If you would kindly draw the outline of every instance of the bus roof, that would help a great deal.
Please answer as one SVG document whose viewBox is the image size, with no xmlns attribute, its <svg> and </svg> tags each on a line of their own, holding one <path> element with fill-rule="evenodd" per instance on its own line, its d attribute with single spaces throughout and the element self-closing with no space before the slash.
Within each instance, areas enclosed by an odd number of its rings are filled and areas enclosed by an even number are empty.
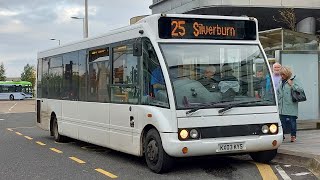
<svg viewBox="0 0 320 180">
<path fill-rule="evenodd" d="M 0 85 L 17 85 L 26 86 L 30 86 L 33 84 L 31 82 L 25 81 L 0 81 Z"/>
<path fill-rule="evenodd" d="M 174 18 L 197 19 L 201 19 L 224 20 L 231 21 L 229 20 L 238 21 L 255 21 L 257 25 L 257 21 L 255 18 L 244 16 L 237 17 L 233 16 L 220 16 L 204 15 L 182 14 L 156 14 L 147 16 L 136 23 L 131 25 L 116 29 L 102 35 L 84 39 L 79 41 L 70 43 L 63 45 L 50 49 L 38 52 L 38 58 L 42 58 L 79 50 L 86 49 L 93 47 L 103 46 L 104 45 L 122 41 L 129 39 L 137 38 L 143 36 L 138 30 L 144 30 L 143 35 L 147 35 L 151 36 L 155 39 L 159 39 L 159 31 L 158 20 L 161 18 Z M 258 30 L 256 33 L 256 39 L 258 39 Z M 256 29 L 258 27 L 256 24 Z"/>
</svg>

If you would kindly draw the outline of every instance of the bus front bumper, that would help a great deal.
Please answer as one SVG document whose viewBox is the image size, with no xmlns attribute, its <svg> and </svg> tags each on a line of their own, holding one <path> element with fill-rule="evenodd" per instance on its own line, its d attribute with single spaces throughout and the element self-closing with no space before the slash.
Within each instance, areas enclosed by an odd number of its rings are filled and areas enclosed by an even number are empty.
<svg viewBox="0 0 320 180">
<path fill-rule="evenodd" d="M 179 140 L 177 133 L 161 133 L 162 143 L 164 149 L 167 154 L 173 157 L 179 157 L 202 156 L 208 155 L 227 154 L 233 154 L 255 152 L 276 149 L 279 147 L 283 140 L 283 134 L 279 133 L 275 135 L 251 136 L 228 137 L 220 138 L 212 138 L 195 140 L 183 141 Z M 187 147 L 187 152 L 185 151 Z"/>
</svg>

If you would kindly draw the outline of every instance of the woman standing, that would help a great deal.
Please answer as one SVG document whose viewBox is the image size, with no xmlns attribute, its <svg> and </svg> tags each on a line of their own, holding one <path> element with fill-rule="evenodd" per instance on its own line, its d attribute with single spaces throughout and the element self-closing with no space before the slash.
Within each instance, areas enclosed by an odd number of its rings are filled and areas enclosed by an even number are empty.
<svg viewBox="0 0 320 180">
<path fill-rule="evenodd" d="M 290 68 L 286 67 L 281 67 L 280 72 L 281 77 L 281 81 L 279 87 L 277 91 L 280 119 L 284 130 L 288 128 L 288 126 L 291 126 L 291 142 L 295 142 L 296 140 L 296 132 L 297 128 L 296 121 L 298 114 L 298 102 L 293 102 L 291 94 L 291 89 L 300 89 L 301 87 L 300 83 L 295 79 L 295 77 L 292 78 L 292 72 Z"/>
</svg>

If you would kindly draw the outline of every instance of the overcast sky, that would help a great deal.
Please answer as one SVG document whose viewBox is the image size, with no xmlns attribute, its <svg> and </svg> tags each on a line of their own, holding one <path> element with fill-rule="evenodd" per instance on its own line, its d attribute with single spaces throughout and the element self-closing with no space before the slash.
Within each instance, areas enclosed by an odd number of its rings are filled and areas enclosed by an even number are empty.
<svg viewBox="0 0 320 180">
<path fill-rule="evenodd" d="M 83 20 L 70 19 L 71 16 L 84 17 L 84 0 L 0 0 L 0 63 L 3 62 L 6 69 L 6 77 L 20 77 L 24 66 L 28 63 L 36 66 L 36 60 L 37 52 L 54 47 L 58 45 L 58 41 L 51 41 L 50 38 L 60 39 L 62 44 L 83 39 Z M 128 25 L 131 17 L 140 15 L 151 14 L 149 7 L 152 4 L 152 0 L 88 0 L 89 28 L 89 37 L 95 36 L 106 32 L 109 30 Z"/>
</svg>

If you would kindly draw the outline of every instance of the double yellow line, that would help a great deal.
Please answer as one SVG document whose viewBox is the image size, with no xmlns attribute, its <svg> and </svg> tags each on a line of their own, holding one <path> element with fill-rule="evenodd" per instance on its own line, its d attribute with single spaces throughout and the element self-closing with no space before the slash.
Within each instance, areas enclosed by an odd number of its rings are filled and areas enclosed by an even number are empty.
<svg viewBox="0 0 320 180">
<path fill-rule="evenodd" d="M 119 177 L 111 173 L 100 168 L 97 168 L 94 170 L 102 174 L 111 178 L 116 178 Z M 80 159 L 73 156 L 70 156 L 72 157 L 68 157 L 72 160 L 80 164 L 85 164 L 86 162 Z M 63 153 L 62 151 L 55 148 L 48 148 L 52 151 L 60 154 Z M 45 146 L 46 144 L 40 141 L 36 141 L 37 144 L 41 146 Z M 33 140 L 33 138 L 28 136 L 24 136 L 25 138 L 29 140 Z M 18 135 L 22 136 L 23 134 L 19 132 L 14 132 Z M 10 128 L 7 128 L 7 130 L 12 132 L 14 131 Z"/>
<path fill-rule="evenodd" d="M 278 180 L 278 178 L 272 169 L 270 165 L 266 164 L 259 163 L 255 162 L 253 162 L 257 167 L 261 175 L 263 180 Z"/>
</svg>

